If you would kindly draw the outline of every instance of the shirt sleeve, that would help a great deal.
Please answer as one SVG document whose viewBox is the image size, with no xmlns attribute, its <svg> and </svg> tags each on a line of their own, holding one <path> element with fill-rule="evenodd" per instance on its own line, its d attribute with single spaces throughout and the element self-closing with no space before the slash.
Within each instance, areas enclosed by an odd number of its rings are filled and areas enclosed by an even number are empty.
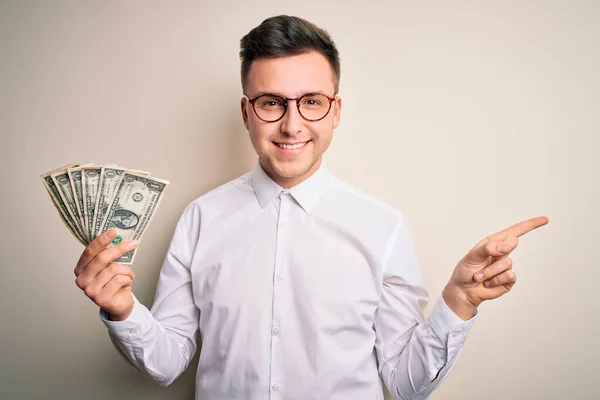
<svg viewBox="0 0 600 400">
<path fill-rule="evenodd" d="M 150 311 L 134 297 L 134 307 L 129 317 L 123 321 L 110 321 L 105 312 L 100 311 L 100 318 L 107 327 L 111 340 L 119 352 L 136 367 L 139 372 L 165 386 L 171 384 L 188 366 L 196 351 L 199 311 L 193 300 L 190 269 L 193 245 L 189 238 L 194 236 L 191 230 L 199 218 L 194 210 L 189 207 L 184 212 L 177 225 L 159 276 L 154 303 Z"/>
<path fill-rule="evenodd" d="M 383 278 L 383 286 L 381 299 L 375 314 L 376 350 L 381 377 L 394 399 L 426 399 L 445 379 L 456 362 L 469 331 L 475 320 L 476 316 L 467 321 L 463 321 L 451 311 L 440 296 L 426 320 L 422 312 L 428 301 L 428 294 L 420 270 L 411 237 L 403 216 L 390 237 L 382 266 Z"/>
</svg>

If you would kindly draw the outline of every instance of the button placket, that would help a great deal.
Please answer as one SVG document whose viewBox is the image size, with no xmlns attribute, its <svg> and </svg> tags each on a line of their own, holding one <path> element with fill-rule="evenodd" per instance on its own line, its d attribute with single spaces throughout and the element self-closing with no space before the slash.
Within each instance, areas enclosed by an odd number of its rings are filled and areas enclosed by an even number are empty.
<svg viewBox="0 0 600 400">
<path fill-rule="evenodd" d="M 291 199 L 288 193 L 282 192 L 279 197 L 279 209 L 277 223 L 277 229 L 275 255 L 275 262 L 273 280 L 273 288 L 271 332 L 270 376 L 271 394 L 279 397 L 281 393 L 282 376 L 280 375 L 282 370 L 281 361 L 281 352 L 279 340 L 281 333 L 281 318 L 283 314 L 282 306 L 283 284 L 283 262 L 284 256 L 287 250 L 287 238 L 286 229 L 280 229 L 287 225 L 291 204 Z"/>
<path fill-rule="evenodd" d="M 290 194 L 286 192 L 282 192 L 280 195 L 280 211 L 278 217 L 278 227 L 285 227 L 287 224 L 289 215 L 290 199 L 291 201 Z"/>
</svg>

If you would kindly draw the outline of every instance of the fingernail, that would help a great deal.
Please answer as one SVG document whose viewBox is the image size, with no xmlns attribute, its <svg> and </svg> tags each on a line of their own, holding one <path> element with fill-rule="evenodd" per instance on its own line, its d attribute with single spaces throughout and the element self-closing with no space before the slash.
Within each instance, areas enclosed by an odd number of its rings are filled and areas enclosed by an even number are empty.
<svg viewBox="0 0 600 400">
<path fill-rule="evenodd" d="M 127 240 L 126 243 L 128 247 L 136 247 L 138 245 L 138 241 L 136 240 Z"/>
<path fill-rule="evenodd" d="M 488 280 L 484 282 L 484 286 L 489 287 L 490 285 L 490 281 Z"/>
<path fill-rule="evenodd" d="M 116 230 L 114 229 L 109 229 L 105 234 L 105 236 L 108 238 L 106 239 L 112 240 L 117 234 Z"/>
<path fill-rule="evenodd" d="M 503 245 L 498 245 L 497 247 L 497 251 L 501 253 L 505 252 L 506 251 L 506 247 Z"/>
<path fill-rule="evenodd" d="M 477 273 L 475 276 L 476 280 L 481 280 L 483 278 L 484 274 L 481 272 Z"/>
</svg>

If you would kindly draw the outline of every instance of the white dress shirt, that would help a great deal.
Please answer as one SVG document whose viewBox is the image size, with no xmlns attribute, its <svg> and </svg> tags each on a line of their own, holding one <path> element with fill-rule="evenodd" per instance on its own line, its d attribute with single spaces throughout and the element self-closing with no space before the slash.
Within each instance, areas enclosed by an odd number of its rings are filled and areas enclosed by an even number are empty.
<svg viewBox="0 0 600 400">
<path fill-rule="evenodd" d="M 475 317 L 466 322 L 457 317 L 439 297 L 427 321 L 422 314 L 428 298 L 405 218 L 399 212 L 331 175 L 323 161 L 318 171 L 305 181 L 287 190 L 282 189 L 257 165 L 254 170 L 196 199 L 184 211 L 178 223 L 159 277 L 154 304 L 150 311 L 135 298 L 133 311 L 125 321 L 111 322 L 100 312 L 113 342 L 139 371 L 166 386 L 172 382 L 185 370 L 196 351 L 198 332 L 202 342 L 196 381 L 196 400 L 269 399 L 365 400 L 383 399 L 382 380 L 396 399 L 424 399 L 443 381 L 455 363 Z"/>
</svg>

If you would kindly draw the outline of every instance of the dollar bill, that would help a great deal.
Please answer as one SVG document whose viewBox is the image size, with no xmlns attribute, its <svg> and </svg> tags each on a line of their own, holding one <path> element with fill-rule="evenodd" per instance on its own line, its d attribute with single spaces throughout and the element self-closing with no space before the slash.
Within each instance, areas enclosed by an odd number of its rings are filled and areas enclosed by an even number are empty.
<svg viewBox="0 0 600 400">
<path fill-rule="evenodd" d="M 114 165 L 76 164 L 69 164 L 39 176 L 64 224 L 79 242 L 86 245 L 99 234 L 111 228 L 116 229 L 118 234 L 111 245 L 115 245 L 126 239 L 135 239 L 140 240 L 153 217 L 163 196 L 164 190 L 170 182 L 149 176 L 149 172 L 129 169 Z M 126 264 L 134 263 L 135 250 L 114 261 Z"/>
<path fill-rule="evenodd" d="M 118 184 L 117 189 L 109 208 L 98 232 L 101 233 L 113 228 L 117 230 L 117 236 L 112 244 L 116 245 L 122 241 L 129 239 L 141 240 L 145 230 L 150 223 L 168 185 L 168 181 L 131 172 L 124 171 Z M 118 258 L 115 262 L 126 264 L 131 264 L 135 259 L 136 249 Z"/>
<path fill-rule="evenodd" d="M 63 202 L 57 187 L 51 177 L 55 173 L 66 170 L 69 168 L 76 167 L 76 164 L 69 164 L 56 169 L 41 175 L 40 178 L 49 195 L 63 222 L 75 238 L 84 245 L 86 244 L 82 237 L 78 233 L 75 228 L 75 223 L 68 211 L 66 204 Z"/>
<path fill-rule="evenodd" d="M 128 169 L 120 167 L 103 167 L 99 179 L 99 186 L 94 209 L 94 214 L 92 226 L 93 237 L 95 237 L 101 232 L 99 231 L 108 211 L 109 207 L 116 192 L 117 187 L 125 171 L 132 172 L 147 176 L 149 172 Z"/>
<path fill-rule="evenodd" d="M 67 170 L 62 170 L 50 175 L 50 176 L 58 190 L 59 195 L 66 207 L 67 211 L 71 218 L 70 221 L 74 221 L 73 225 L 79 237 L 85 241 L 86 235 L 83 234 L 82 224 L 80 223 L 79 214 L 76 206 L 70 179 Z"/>
<path fill-rule="evenodd" d="M 82 178 L 83 215 L 84 227 L 90 240 L 93 240 L 95 236 L 92 229 L 94 215 L 97 195 L 100 181 L 100 177 L 102 166 L 85 167 L 81 170 Z"/>
<path fill-rule="evenodd" d="M 83 208 L 82 185 L 82 176 L 81 172 L 82 168 L 93 165 L 94 164 L 87 164 L 85 165 L 81 165 L 77 167 L 72 168 L 68 168 L 67 171 L 71 185 L 75 202 L 77 209 L 79 221 L 82 227 L 85 227 L 85 222 L 83 216 Z M 87 229 L 83 229 L 84 239 L 89 243 L 92 239 L 87 233 Z"/>
</svg>

